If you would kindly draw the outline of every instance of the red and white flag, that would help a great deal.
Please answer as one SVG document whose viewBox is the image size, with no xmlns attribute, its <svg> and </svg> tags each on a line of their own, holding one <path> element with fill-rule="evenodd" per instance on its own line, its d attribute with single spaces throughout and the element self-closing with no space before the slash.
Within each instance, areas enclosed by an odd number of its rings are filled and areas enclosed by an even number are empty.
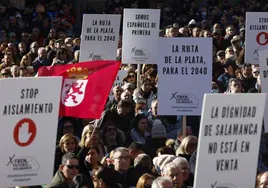
<svg viewBox="0 0 268 188">
<path fill-rule="evenodd" d="M 114 82 L 119 69 L 122 62 L 116 61 L 92 61 L 90 62 L 86 62 L 74 64 L 70 64 L 57 66 L 53 66 L 41 67 L 38 71 L 38 76 L 62 76 L 63 78 L 60 106 L 60 116 L 68 116 L 80 118 L 89 118 L 96 119 L 100 118 L 102 112 L 105 106 L 109 93 Z"/>
</svg>

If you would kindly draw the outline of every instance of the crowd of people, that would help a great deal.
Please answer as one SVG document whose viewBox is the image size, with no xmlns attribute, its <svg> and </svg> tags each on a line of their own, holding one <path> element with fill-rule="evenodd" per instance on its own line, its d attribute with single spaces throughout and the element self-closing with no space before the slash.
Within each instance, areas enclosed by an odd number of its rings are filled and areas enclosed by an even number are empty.
<svg viewBox="0 0 268 188">
<path fill-rule="evenodd" d="M 121 70 L 128 70 L 127 74 L 123 81 L 123 86 L 112 87 L 113 99 L 108 101 L 100 119 L 94 120 L 65 117 L 59 117 L 57 140 L 55 151 L 54 177 L 51 185 L 33 186 L 38 187 L 65 188 L 69 187 L 86 188 L 121 188 L 135 187 L 140 188 L 188 188 L 193 186 L 200 120 L 200 116 L 187 116 L 187 125 L 185 138 L 182 129 L 182 116 L 158 116 L 157 111 L 157 90 L 158 86 L 157 65 L 149 64 L 143 65 L 140 74 L 137 74 L 137 66 L 133 64 L 129 65 L 122 64 Z M 161 28 L 158 34 L 163 37 L 213 37 L 213 64 L 212 93 L 248 93 L 261 92 L 260 73 L 258 65 L 252 65 L 248 62 L 244 62 L 245 42 L 245 12 L 250 11 L 267 11 L 268 3 L 264 1 L 244 1 L 230 6 L 226 0 L 210 0 L 199 6 L 194 0 L 168 1 L 135 1 L 107 0 L 105 13 L 114 14 L 123 14 L 124 7 L 139 8 L 161 8 Z M 76 20 L 71 4 L 67 2 L 49 1 L 47 4 L 43 2 L 28 6 L 23 10 L 19 10 L 10 5 L 0 3 L 0 78 L 25 77 L 34 77 L 41 66 L 52 66 L 79 63 L 80 37 L 74 34 L 74 27 Z M 268 141 L 267 134 L 262 134 L 257 173 L 256 188 L 268 187 L 268 154 Z M 120 35 L 118 47 L 117 58 L 121 60 L 122 48 L 122 35 Z M 92 7 L 87 12 L 94 12 Z M 139 81 L 140 87 L 136 87 Z"/>
</svg>

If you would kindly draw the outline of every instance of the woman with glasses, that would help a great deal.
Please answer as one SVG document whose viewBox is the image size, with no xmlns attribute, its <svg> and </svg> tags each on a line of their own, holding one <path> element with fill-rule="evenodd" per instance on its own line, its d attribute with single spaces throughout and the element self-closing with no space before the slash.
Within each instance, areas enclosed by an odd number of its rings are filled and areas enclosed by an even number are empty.
<svg viewBox="0 0 268 188">
<path fill-rule="evenodd" d="M 116 128 L 115 123 L 111 120 L 107 120 L 103 125 L 101 133 L 101 137 L 105 146 L 108 148 L 108 151 L 111 151 L 117 147 L 124 146 L 126 140 L 124 132 Z"/>
<path fill-rule="evenodd" d="M 130 83 L 134 85 L 135 87 L 136 83 L 136 75 L 135 71 L 131 70 L 129 70 L 127 74 L 123 79 L 123 83 L 125 84 L 126 83 Z"/>
</svg>

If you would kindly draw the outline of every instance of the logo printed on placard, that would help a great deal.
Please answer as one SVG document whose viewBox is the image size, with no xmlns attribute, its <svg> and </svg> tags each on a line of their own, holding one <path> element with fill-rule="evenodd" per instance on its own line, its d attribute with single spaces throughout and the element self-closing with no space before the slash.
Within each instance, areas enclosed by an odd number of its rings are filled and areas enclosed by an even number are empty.
<svg viewBox="0 0 268 188">
<path fill-rule="evenodd" d="M 9 167 L 11 166 L 13 171 L 35 171 L 39 169 L 40 167 L 39 163 L 36 160 L 36 159 L 30 156 L 23 156 L 17 157 L 15 153 L 14 155 L 9 157 L 9 162 L 7 164 L 8 168 Z"/>
<path fill-rule="evenodd" d="M 218 182 L 216 180 L 216 182 L 211 184 L 211 188 L 236 188 L 236 186 L 230 183 L 224 183 L 217 185 Z"/>
<path fill-rule="evenodd" d="M 149 53 L 147 50 L 141 48 L 137 48 L 135 47 L 131 49 L 131 54 L 135 55 L 134 56 L 133 60 L 134 59 L 139 60 L 143 60 L 148 59 L 150 54 Z"/>
<path fill-rule="evenodd" d="M 170 99 L 171 100 L 175 100 L 177 104 L 187 104 L 198 105 L 199 101 L 198 101 L 197 97 L 193 96 L 195 95 L 189 94 L 178 94 L 178 92 L 174 92 L 176 93 L 172 93 L 172 95 Z"/>
<path fill-rule="evenodd" d="M 99 54 L 90 53 L 88 58 L 93 61 L 98 60 L 106 60 L 107 59 L 106 56 Z"/>
<path fill-rule="evenodd" d="M 256 40 L 258 44 L 264 46 L 268 44 L 268 33 L 266 32 L 262 32 L 260 33 L 256 36 Z"/>
<path fill-rule="evenodd" d="M 25 147 L 31 144 L 34 140 L 35 139 L 37 130 L 34 121 L 28 118 L 23 118 L 25 119 L 20 120 L 16 125 L 13 132 L 13 137 L 15 142 L 18 146 Z"/>
</svg>

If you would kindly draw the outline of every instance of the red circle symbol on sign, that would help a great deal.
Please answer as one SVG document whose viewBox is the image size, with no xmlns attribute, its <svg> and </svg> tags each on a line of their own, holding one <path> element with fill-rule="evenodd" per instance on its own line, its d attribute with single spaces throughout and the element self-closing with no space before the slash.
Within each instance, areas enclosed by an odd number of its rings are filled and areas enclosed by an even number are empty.
<svg viewBox="0 0 268 188">
<path fill-rule="evenodd" d="M 36 126 L 33 120 L 29 119 L 30 118 L 26 118 L 21 120 L 16 124 L 16 125 L 13 132 L 13 137 L 16 144 L 22 147 L 25 147 L 31 144 L 34 140 L 35 139 L 37 130 L 36 131 Z"/>
<path fill-rule="evenodd" d="M 268 44 L 268 33 L 264 32 L 262 32 L 258 34 L 256 38 L 256 40 L 258 44 L 263 46 Z"/>
</svg>

